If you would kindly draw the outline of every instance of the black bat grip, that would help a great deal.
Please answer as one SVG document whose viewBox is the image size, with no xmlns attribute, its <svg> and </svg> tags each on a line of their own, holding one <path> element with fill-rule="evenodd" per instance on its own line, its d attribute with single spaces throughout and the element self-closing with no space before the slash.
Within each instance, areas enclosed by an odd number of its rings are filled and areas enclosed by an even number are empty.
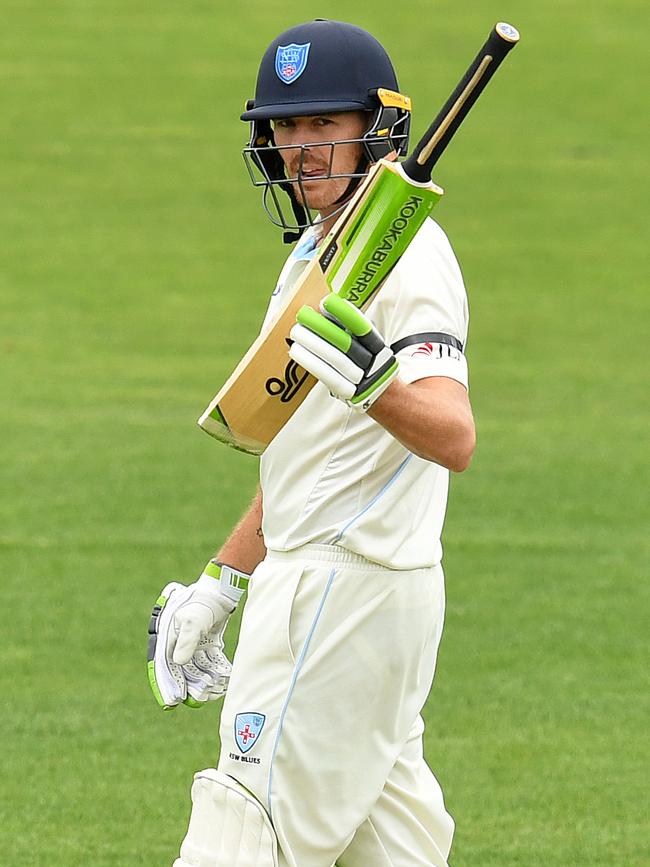
<svg viewBox="0 0 650 867">
<path fill-rule="evenodd" d="M 519 42 L 519 32 L 509 24 L 500 23 L 495 26 L 490 35 L 461 80 L 425 134 L 407 159 L 403 161 L 402 167 L 409 178 L 422 184 L 430 181 L 432 170 L 465 117 L 507 54 Z"/>
</svg>

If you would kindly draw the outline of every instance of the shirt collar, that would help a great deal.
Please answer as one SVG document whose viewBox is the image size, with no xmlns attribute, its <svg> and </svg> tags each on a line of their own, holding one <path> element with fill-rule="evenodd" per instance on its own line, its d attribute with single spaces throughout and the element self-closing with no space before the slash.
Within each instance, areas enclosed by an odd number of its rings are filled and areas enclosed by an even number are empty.
<svg viewBox="0 0 650 867">
<path fill-rule="evenodd" d="M 292 257 L 296 260 L 311 260 L 315 255 L 321 239 L 313 227 L 310 227 L 304 234 L 293 250 Z"/>
</svg>

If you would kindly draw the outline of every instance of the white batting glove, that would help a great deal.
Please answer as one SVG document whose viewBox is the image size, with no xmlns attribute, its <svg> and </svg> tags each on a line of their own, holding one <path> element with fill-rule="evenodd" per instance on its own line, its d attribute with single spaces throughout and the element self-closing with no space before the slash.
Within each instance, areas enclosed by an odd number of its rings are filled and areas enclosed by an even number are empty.
<svg viewBox="0 0 650 867">
<path fill-rule="evenodd" d="M 367 411 L 386 389 L 397 375 L 399 363 L 392 351 L 367 317 L 351 303 L 332 292 L 320 302 L 320 313 L 305 305 L 298 311 L 297 320 L 289 335 L 293 341 L 289 353 L 291 358 L 325 384 L 332 394 L 356 410 Z"/>
<path fill-rule="evenodd" d="M 174 582 L 165 586 L 153 608 L 149 629 L 148 666 L 149 683 L 156 699 L 165 710 L 183 703 L 197 708 L 208 700 L 222 698 L 227 688 L 231 666 L 223 651 L 223 635 L 228 619 L 244 592 L 249 576 L 217 563 L 209 562 L 197 582 L 188 586 Z"/>
</svg>

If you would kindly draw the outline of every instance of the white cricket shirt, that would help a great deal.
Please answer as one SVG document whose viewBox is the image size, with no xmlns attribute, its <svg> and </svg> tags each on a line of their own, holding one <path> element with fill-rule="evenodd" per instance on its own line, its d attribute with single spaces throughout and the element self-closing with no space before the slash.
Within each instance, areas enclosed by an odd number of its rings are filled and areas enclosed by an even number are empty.
<svg viewBox="0 0 650 867">
<path fill-rule="evenodd" d="M 267 548 L 283 552 L 310 543 L 337 545 L 394 569 L 405 570 L 436 565 L 442 560 L 441 534 L 447 502 L 449 470 L 414 455 L 368 415 L 351 409 L 330 395 L 325 386 L 319 382 L 261 456 L 260 475 L 263 497 L 263 532 Z M 467 298 L 460 269 L 444 231 L 429 217 L 366 311 L 388 344 L 393 345 L 400 363 L 399 376 L 406 384 L 430 376 L 448 376 L 468 387 L 467 364 L 462 350 L 466 342 L 468 326 Z M 268 323 L 314 254 L 315 231 L 307 231 L 285 263 L 265 319 Z"/>
</svg>

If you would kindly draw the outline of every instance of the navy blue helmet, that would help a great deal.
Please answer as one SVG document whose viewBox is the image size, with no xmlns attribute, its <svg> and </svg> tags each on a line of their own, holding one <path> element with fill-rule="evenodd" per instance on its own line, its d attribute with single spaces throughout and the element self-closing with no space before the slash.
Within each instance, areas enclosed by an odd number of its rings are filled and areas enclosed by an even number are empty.
<svg viewBox="0 0 650 867">
<path fill-rule="evenodd" d="M 301 178 L 287 178 L 283 160 L 273 140 L 272 120 L 276 119 L 353 111 L 368 111 L 368 126 L 361 140 L 364 154 L 356 170 L 348 175 L 350 182 L 342 201 L 343 206 L 367 171 L 371 163 L 391 154 L 404 155 L 407 151 L 410 120 L 410 99 L 400 93 L 396 74 L 387 52 L 370 33 L 352 24 L 321 19 L 294 26 L 279 35 L 266 50 L 260 65 L 254 99 L 248 101 L 241 119 L 251 124 L 249 145 L 244 149 L 244 156 L 253 184 L 264 187 L 264 206 L 272 221 L 286 229 L 297 230 L 299 234 L 285 234 L 285 241 L 294 241 L 303 229 L 317 221 L 296 199 L 293 187 Z M 289 196 L 294 216 L 293 222 L 287 220 L 276 192 L 277 186 Z M 332 150 L 337 142 L 330 142 Z"/>
</svg>

